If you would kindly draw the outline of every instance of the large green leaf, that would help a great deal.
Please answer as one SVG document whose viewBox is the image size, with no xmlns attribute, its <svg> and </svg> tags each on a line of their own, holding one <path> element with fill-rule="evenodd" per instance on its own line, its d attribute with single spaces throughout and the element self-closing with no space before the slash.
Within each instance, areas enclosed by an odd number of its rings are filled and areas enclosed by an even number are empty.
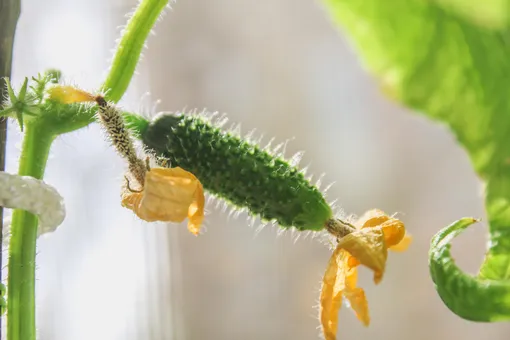
<svg viewBox="0 0 510 340">
<path fill-rule="evenodd" d="M 446 11 L 454 12 L 470 21 L 487 28 L 502 29 L 509 26 L 510 22 L 510 0 L 486 0 L 482 1 L 478 0 L 430 0 Z"/>
<path fill-rule="evenodd" d="M 485 199 L 490 226 L 490 245 L 483 265 L 477 277 L 467 276 L 455 265 L 448 250 L 450 239 L 470 224 L 462 219 L 438 233 L 432 243 L 430 253 L 431 276 L 443 301 L 453 312 L 466 319 L 482 321 L 510 320 L 510 297 L 510 282 L 510 88 L 510 31 L 508 27 L 509 2 L 505 0 L 475 1 L 445 0 L 324 0 L 335 21 L 352 40 L 369 70 L 376 75 L 385 91 L 402 103 L 448 126 L 468 153 L 476 172 L 486 183 Z M 501 15 L 497 10 L 505 10 Z"/>
</svg>

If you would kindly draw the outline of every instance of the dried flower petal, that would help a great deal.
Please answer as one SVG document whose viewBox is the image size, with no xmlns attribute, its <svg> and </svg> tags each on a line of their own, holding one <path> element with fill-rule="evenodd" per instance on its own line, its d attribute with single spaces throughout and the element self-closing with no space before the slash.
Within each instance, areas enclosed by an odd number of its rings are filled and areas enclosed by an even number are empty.
<svg viewBox="0 0 510 340">
<path fill-rule="evenodd" d="M 387 256 L 387 248 L 383 231 L 379 228 L 367 228 L 352 232 L 339 240 L 337 247 L 347 250 L 355 258 L 362 264 L 374 271 L 374 282 L 379 283 L 382 278 L 385 268 Z"/>
<path fill-rule="evenodd" d="M 339 239 L 337 246 L 329 262 L 324 278 L 320 301 L 321 305 L 320 316 L 323 331 L 326 340 L 335 340 L 338 326 L 338 311 L 340 307 L 342 296 L 346 298 L 357 317 L 364 325 L 368 325 L 370 321 L 368 306 L 364 290 L 357 286 L 357 266 L 364 265 L 374 271 L 374 280 L 376 284 L 380 282 L 384 273 L 387 257 L 387 250 L 403 251 L 410 245 L 411 237 L 406 234 L 404 224 L 399 220 L 389 216 L 379 210 L 374 209 L 367 212 L 354 223 L 356 230 Z"/>
<path fill-rule="evenodd" d="M 323 280 L 323 284 L 320 301 L 320 318 L 324 336 L 326 340 L 335 340 L 338 326 L 338 313 L 341 306 L 343 295 L 348 301 L 350 306 L 354 311 L 357 317 L 364 325 L 369 326 L 370 320 L 367 302 L 363 288 L 356 287 L 357 283 L 357 266 L 360 262 L 352 261 L 354 257 L 345 250 L 338 246 L 331 257 Z"/>
<path fill-rule="evenodd" d="M 403 223 L 399 220 L 395 218 L 391 217 L 387 215 L 382 211 L 377 209 L 373 209 L 366 212 L 355 224 L 359 229 L 381 227 L 384 233 L 386 245 L 389 247 L 396 245 L 402 240 L 405 234 L 405 228 Z"/>
<path fill-rule="evenodd" d="M 339 281 L 342 281 L 341 277 L 345 274 L 344 285 L 344 296 L 348 301 L 356 316 L 365 326 L 369 326 L 370 320 L 368 309 L 368 303 L 365 296 L 364 289 L 357 287 L 357 267 L 360 263 L 357 259 L 346 251 L 343 250 L 340 261 L 341 265 L 339 271 L 340 277 Z"/>
<path fill-rule="evenodd" d="M 61 85 L 57 85 L 48 89 L 49 99 L 57 101 L 61 103 L 66 104 L 82 102 L 93 102 L 95 97 L 91 94 L 85 91 L 76 88 L 71 86 Z"/>
<path fill-rule="evenodd" d="M 196 235 L 199 233 L 201 224 L 202 224 L 204 217 L 205 198 L 202 184 L 199 181 L 197 185 L 197 190 L 195 194 L 195 200 L 190 206 L 188 212 L 188 220 L 189 218 L 188 227 L 189 231 Z"/>
<path fill-rule="evenodd" d="M 122 201 L 122 205 L 134 211 L 137 216 L 146 221 L 182 222 L 187 216 L 189 219 L 188 228 L 193 234 L 197 235 L 204 216 L 204 204 L 205 200 L 202 186 L 199 180 L 192 174 L 178 167 L 174 168 L 153 168 L 146 173 L 144 187 L 142 192 L 128 192 L 123 195 Z"/>
<path fill-rule="evenodd" d="M 336 335 L 338 324 L 338 313 L 342 303 L 342 291 L 336 281 L 343 276 L 339 274 L 339 263 L 341 263 L 341 257 L 343 250 L 337 247 L 330 259 L 324 276 L 320 300 L 320 317 L 323 333 L 326 340 L 332 340 L 336 339 Z"/>
<path fill-rule="evenodd" d="M 397 244 L 388 248 L 391 250 L 397 252 L 402 252 L 407 250 L 410 245 L 412 241 L 412 236 L 406 233 L 405 232 L 404 236 L 401 241 Z"/>
</svg>

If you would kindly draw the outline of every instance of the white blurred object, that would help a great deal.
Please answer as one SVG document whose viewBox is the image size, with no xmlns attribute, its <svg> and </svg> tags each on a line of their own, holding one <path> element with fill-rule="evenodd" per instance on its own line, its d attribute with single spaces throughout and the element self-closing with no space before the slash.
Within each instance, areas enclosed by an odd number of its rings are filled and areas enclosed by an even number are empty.
<svg viewBox="0 0 510 340">
<path fill-rule="evenodd" d="M 53 232 L 63 221 L 65 217 L 65 208 L 63 199 L 57 191 L 51 186 L 40 180 L 27 176 L 19 176 L 0 171 L 0 205 L 6 208 L 26 210 L 38 216 L 39 220 L 38 232 L 38 236 L 47 233 Z"/>
</svg>

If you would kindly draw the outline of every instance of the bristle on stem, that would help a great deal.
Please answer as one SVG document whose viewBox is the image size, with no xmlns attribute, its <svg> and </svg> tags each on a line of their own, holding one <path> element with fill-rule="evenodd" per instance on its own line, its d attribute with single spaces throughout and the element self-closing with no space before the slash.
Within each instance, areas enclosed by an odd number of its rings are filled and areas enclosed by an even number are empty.
<svg viewBox="0 0 510 340">
<path fill-rule="evenodd" d="M 95 100 L 99 107 L 98 114 L 102 124 L 106 130 L 111 141 L 118 153 L 128 161 L 129 165 L 129 171 L 141 186 L 143 186 L 147 169 L 145 162 L 138 158 L 133 143 L 130 133 L 126 126 L 121 113 L 114 105 L 108 103 L 103 96 L 96 96 Z"/>
</svg>

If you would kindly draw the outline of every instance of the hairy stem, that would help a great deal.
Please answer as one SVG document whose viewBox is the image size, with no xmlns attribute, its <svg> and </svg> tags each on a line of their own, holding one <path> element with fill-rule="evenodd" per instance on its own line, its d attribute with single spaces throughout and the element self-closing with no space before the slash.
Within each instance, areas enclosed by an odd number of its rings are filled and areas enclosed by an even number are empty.
<svg viewBox="0 0 510 340">
<path fill-rule="evenodd" d="M 20 0 L 0 0 L 0 101 L 5 95 L 5 82 L 4 77 L 11 77 L 12 58 L 14 37 L 18 19 L 20 14 L 21 7 Z M 5 171 L 5 157 L 7 134 L 7 118 L 0 118 L 0 171 Z M 0 253 L 1 253 L 3 241 L 3 207 L 0 206 Z M 0 321 L 0 338 L 2 338 L 2 324 Z M 2 259 L 0 255 L 0 268 L 3 268 Z M 1 271 L 0 271 L 0 282 L 2 278 Z"/>
<path fill-rule="evenodd" d="M 127 89 L 133 75 L 146 40 L 157 19 L 167 4 L 169 0 L 142 0 L 130 20 L 129 20 L 122 37 L 117 47 L 110 71 L 103 85 L 102 90 L 106 92 L 105 99 L 115 102 L 119 101 Z"/>
<path fill-rule="evenodd" d="M 38 220 L 36 216 L 23 210 L 15 210 L 12 219 L 12 231 L 9 253 L 8 302 L 8 340 L 35 340 L 36 336 L 35 317 L 35 264 L 37 229 Z M 49 132 L 47 128 L 41 124 L 35 122 L 26 125 L 21 154 L 18 174 L 24 176 L 30 176 L 42 180 L 50 148 L 55 136 Z"/>
<path fill-rule="evenodd" d="M 35 263 L 38 220 L 36 216 L 28 212 L 15 209 L 12 220 L 12 233 L 9 252 L 8 305 L 8 340 L 35 340 L 36 336 L 35 313 Z M 43 108 L 40 116 L 25 125 L 25 134 L 21 154 L 18 175 L 29 176 L 42 180 L 51 144 L 57 135 L 73 131 L 86 126 L 93 121 L 94 108 L 88 108 L 76 105 L 60 105 L 50 103 Z M 109 74 L 102 88 L 107 94 L 107 99 L 117 102 L 121 98 L 128 86 L 133 74 L 146 38 L 159 15 L 168 2 L 167 0 L 142 0 L 128 24 L 120 42 Z M 0 29 L 5 21 L 0 20 Z"/>
<path fill-rule="evenodd" d="M 137 138 L 141 139 L 143 135 L 149 126 L 149 120 L 137 114 L 128 112 L 122 112 L 123 117 L 127 127 L 135 136 Z"/>
</svg>

